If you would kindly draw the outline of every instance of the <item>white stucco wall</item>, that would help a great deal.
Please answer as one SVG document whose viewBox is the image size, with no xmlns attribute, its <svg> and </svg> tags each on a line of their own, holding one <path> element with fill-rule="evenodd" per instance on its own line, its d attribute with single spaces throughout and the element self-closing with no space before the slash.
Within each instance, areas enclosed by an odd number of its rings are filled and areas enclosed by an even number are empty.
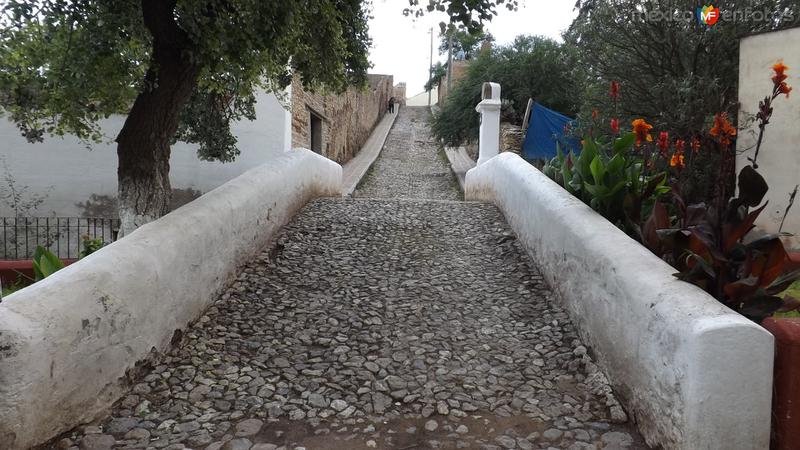
<svg viewBox="0 0 800 450">
<path fill-rule="evenodd" d="M 740 40 L 739 88 L 738 95 L 741 110 L 739 123 L 743 124 L 746 116 L 757 113 L 759 101 L 771 93 L 772 85 L 772 66 L 781 59 L 789 67 L 787 83 L 795 88 L 789 98 L 781 96 L 773 102 L 773 115 L 766 130 L 757 162 L 759 173 L 763 175 L 769 184 L 769 190 L 766 197 L 770 204 L 762 213 L 756 223 L 759 228 L 770 233 L 777 232 L 788 203 L 790 193 L 800 181 L 800 97 L 800 27 L 787 30 L 750 36 Z M 753 123 L 748 129 L 740 130 L 737 142 L 737 169 L 749 164 L 746 158 L 753 156 L 758 131 L 757 124 Z M 787 217 L 783 230 L 797 235 L 784 241 L 791 247 L 800 250 L 800 198 L 797 198 L 794 206 Z"/>
<path fill-rule="evenodd" d="M 597 359 L 606 372 L 615 390 L 649 444 L 667 449 L 698 450 L 762 450 L 769 447 L 773 351 L 773 337 L 768 332 L 722 305 L 698 288 L 673 277 L 675 270 L 515 154 L 503 153 L 467 173 L 465 197 L 469 200 L 491 201 L 498 205 L 560 299 L 567 307 L 584 341 L 592 348 Z"/>
<path fill-rule="evenodd" d="M 317 196 L 341 196 L 341 166 L 308 150 L 296 149 L 278 156 L 154 222 L 145 225 L 129 235 L 44 280 L 7 297 L 0 305 L 0 447 L 8 450 L 28 448 L 100 414 L 126 391 L 125 374 L 154 350 L 165 350 L 176 329 L 183 329 L 210 305 L 241 264 L 263 249 L 280 228 L 309 200 Z"/>
<path fill-rule="evenodd" d="M 117 196 L 117 159 L 115 139 L 124 122 L 126 116 L 116 115 L 100 122 L 101 128 L 107 139 L 103 142 L 87 146 L 74 136 L 57 137 L 46 136 L 43 143 L 29 143 L 20 134 L 16 126 L 5 117 L 0 117 L 0 155 L 16 180 L 17 189 L 27 185 L 29 194 L 46 194 L 46 200 L 32 215 L 80 216 L 84 211 L 75 204 L 88 201 L 92 194 L 111 196 Z M 170 180 L 174 189 L 192 189 L 204 193 L 267 161 L 287 149 L 291 142 L 291 116 L 275 95 L 259 91 L 256 100 L 256 121 L 243 120 L 233 123 L 231 127 L 241 152 L 234 162 L 227 163 L 203 161 L 197 158 L 197 145 L 178 142 L 172 146 L 170 162 Z M 13 210 L 0 202 L 0 216 L 13 216 Z M 0 165 L 0 176 L 5 175 Z"/>
</svg>

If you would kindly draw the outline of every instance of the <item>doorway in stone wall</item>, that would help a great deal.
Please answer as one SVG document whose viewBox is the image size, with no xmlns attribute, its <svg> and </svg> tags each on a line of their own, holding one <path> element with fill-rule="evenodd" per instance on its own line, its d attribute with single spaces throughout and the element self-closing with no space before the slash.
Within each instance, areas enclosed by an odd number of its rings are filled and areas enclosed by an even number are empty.
<svg viewBox="0 0 800 450">
<path fill-rule="evenodd" d="M 319 154 L 322 154 L 322 129 L 323 119 L 319 116 L 310 111 L 310 122 L 311 146 L 311 150 Z"/>
</svg>

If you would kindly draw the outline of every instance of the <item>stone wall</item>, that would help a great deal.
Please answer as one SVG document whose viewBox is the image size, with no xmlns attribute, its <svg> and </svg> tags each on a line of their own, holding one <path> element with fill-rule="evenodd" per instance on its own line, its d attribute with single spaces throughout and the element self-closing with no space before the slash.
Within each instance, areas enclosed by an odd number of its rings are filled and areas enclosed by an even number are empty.
<svg viewBox="0 0 800 450">
<path fill-rule="evenodd" d="M 292 128 L 292 148 L 300 147 L 312 149 L 311 136 L 311 117 L 312 113 L 321 119 L 321 147 L 319 153 L 328 158 L 340 163 L 348 162 L 367 140 L 374 128 L 387 111 L 389 98 L 394 95 L 393 77 L 389 75 L 378 75 L 368 74 L 368 87 L 363 88 L 351 87 L 342 94 L 326 94 L 305 89 L 297 75 L 293 81 L 291 90 Z"/>
<path fill-rule="evenodd" d="M 800 152 L 798 148 L 800 141 L 800 129 L 797 125 L 797 120 L 800 116 L 800 104 L 794 92 L 787 100 L 783 95 L 772 102 L 774 112 L 766 129 L 757 162 L 759 172 L 770 186 L 765 198 L 768 205 L 755 222 L 760 230 L 767 233 L 777 233 L 789 203 L 789 196 L 799 182 L 798 173 L 800 169 Z M 738 96 L 740 107 L 739 125 L 746 124 L 746 128 L 739 131 L 737 142 L 737 170 L 749 164 L 748 158 L 752 158 L 758 133 L 757 123 L 745 121 L 748 116 L 757 113 L 759 102 L 772 90 L 772 65 L 781 60 L 792 69 L 800 67 L 800 28 L 793 28 L 776 32 L 753 35 L 741 40 L 740 49 Z M 800 198 L 797 198 L 785 221 L 782 231 L 795 234 L 783 238 L 789 248 L 800 249 Z M 789 70 L 789 86 L 798 84 L 796 70 Z"/>
<path fill-rule="evenodd" d="M 397 101 L 399 101 L 401 105 L 406 106 L 406 82 L 401 82 L 394 86 L 394 93 L 393 95 Z"/>
</svg>

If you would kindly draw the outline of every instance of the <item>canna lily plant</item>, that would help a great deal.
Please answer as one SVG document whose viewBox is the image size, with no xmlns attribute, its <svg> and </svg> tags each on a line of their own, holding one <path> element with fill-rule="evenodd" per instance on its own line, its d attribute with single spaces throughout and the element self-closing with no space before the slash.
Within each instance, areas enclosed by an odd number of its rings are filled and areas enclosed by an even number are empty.
<svg viewBox="0 0 800 450">
<path fill-rule="evenodd" d="M 800 300 L 792 297 L 780 298 L 779 294 L 800 277 L 800 271 L 793 270 L 779 234 L 750 239 L 750 234 L 759 215 L 767 207 L 763 201 L 768 188 L 767 182 L 757 171 L 757 160 L 763 136 L 772 114 L 772 103 L 781 95 L 788 96 L 791 89 L 786 82 L 788 68 L 780 62 L 773 67 L 773 92 L 760 102 L 758 116 L 759 136 L 753 158 L 737 175 L 738 192 L 732 196 L 735 165 L 735 154 L 732 147 L 738 133 L 725 113 L 716 114 L 710 132 L 673 141 L 666 130 L 653 135 L 653 126 L 640 118 L 631 122 L 631 132 L 621 132 L 618 118 L 609 120 L 610 138 L 595 132 L 597 113 L 592 114 L 593 125 L 583 137 L 581 151 L 577 156 L 571 152 L 564 154 L 559 147 L 556 157 L 546 163 L 543 172 L 677 269 L 676 277 L 701 287 L 727 306 L 758 322 L 774 313 L 800 309 Z M 715 148 L 721 156 L 714 194 L 706 203 L 687 204 L 676 180 L 702 148 Z M 610 94 L 616 115 L 620 86 L 612 81 Z"/>
<path fill-rule="evenodd" d="M 577 156 L 571 151 L 565 155 L 557 145 L 557 156 L 546 163 L 542 171 L 573 195 L 579 198 L 621 229 L 638 237 L 641 235 L 643 210 L 651 207 L 657 197 L 670 191 L 670 187 L 666 185 L 667 177 L 665 171 L 647 174 L 645 166 L 640 158 L 632 151 L 638 135 L 634 132 L 628 132 L 610 141 L 587 136 L 583 139 L 581 151 Z"/>
<path fill-rule="evenodd" d="M 800 308 L 800 300 L 789 296 L 782 298 L 778 296 L 800 277 L 800 270 L 792 270 L 788 255 L 779 235 L 769 235 L 749 240 L 748 235 L 753 229 L 756 220 L 767 204 L 762 202 L 768 189 L 767 181 L 757 172 L 757 159 L 766 126 L 772 113 L 771 103 L 781 94 L 788 96 L 791 89 L 785 82 L 787 67 L 780 63 L 774 65 L 773 92 L 761 102 L 757 117 L 760 132 L 751 164 L 742 168 L 737 177 L 738 194 L 729 199 L 722 188 L 710 205 L 703 203 L 688 205 L 682 200 L 678 187 L 673 186 L 672 203 L 677 215 L 670 217 L 667 206 L 657 201 L 645 225 L 645 245 L 671 263 L 680 271 L 676 276 L 685 281 L 698 285 L 726 305 L 757 322 L 778 312 L 790 311 Z M 724 113 L 716 115 L 710 134 L 717 142 L 719 149 L 728 156 L 727 161 L 733 161 L 732 144 L 737 132 Z M 718 183 L 723 184 L 727 169 L 723 163 Z"/>
</svg>

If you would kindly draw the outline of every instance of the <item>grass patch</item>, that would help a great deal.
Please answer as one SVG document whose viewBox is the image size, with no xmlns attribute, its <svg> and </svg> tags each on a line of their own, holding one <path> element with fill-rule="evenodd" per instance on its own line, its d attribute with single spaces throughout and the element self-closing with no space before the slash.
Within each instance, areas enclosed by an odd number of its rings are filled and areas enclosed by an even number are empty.
<svg viewBox="0 0 800 450">
<path fill-rule="evenodd" d="M 796 298 L 800 298 L 800 281 L 797 281 L 779 296 L 789 295 Z M 793 311 L 785 313 L 777 313 L 774 315 L 775 317 L 792 318 L 800 318 L 800 312 L 796 311 Z"/>
</svg>

